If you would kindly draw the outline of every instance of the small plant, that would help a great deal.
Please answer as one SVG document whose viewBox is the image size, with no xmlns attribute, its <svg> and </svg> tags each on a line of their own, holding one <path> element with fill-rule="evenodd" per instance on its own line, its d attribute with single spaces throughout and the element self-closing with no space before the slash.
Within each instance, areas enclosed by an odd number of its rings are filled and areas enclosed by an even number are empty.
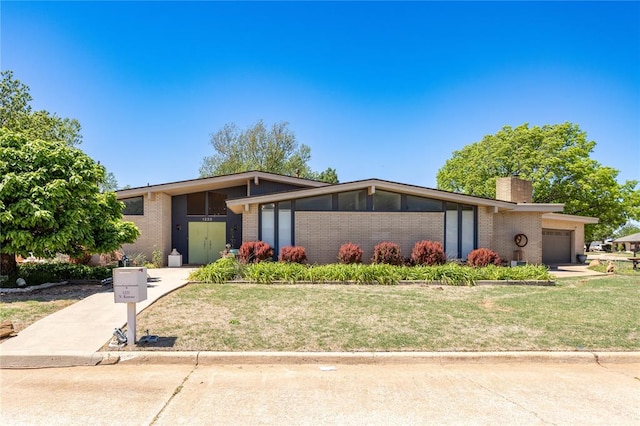
<svg viewBox="0 0 640 426">
<path fill-rule="evenodd" d="M 158 247 L 154 245 L 154 249 L 152 253 L 152 263 L 155 268 L 159 268 L 162 264 L 162 254 L 161 250 L 157 248 Z"/>
<path fill-rule="evenodd" d="M 281 248 L 278 260 L 281 262 L 299 263 L 301 264 L 306 262 L 307 258 L 306 253 L 304 247 L 298 246 L 286 246 Z"/>
<path fill-rule="evenodd" d="M 144 266 L 149 263 L 148 262 L 145 254 L 141 252 L 136 254 L 129 258 L 129 266 L 133 266 L 140 267 Z"/>
<path fill-rule="evenodd" d="M 256 263 L 267 260 L 271 260 L 273 257 L 273 249 L 268 245 L 270 244 L 260 241 L 254 241 L 250 242 L 246 242 L 242 244 L 239 250 L 239 254 L 240 262 L 244 264 L 252 263 Z"/>
<path fill-rule="evenodd" d="M 343 264 L 356 264 L 361 263 L 363 254 L 363 252 L 359 245 L 350 242 L 342 245 L 339 250 L 338 257 L 339 262 Z"/>
<path fill-rule="evenodd" d="M 390 242 L 380 242 L 375 246 L 374 250 L 374 254 L 372 260 L 373 263 L 383 263 L 393 265 L 403 265 L 404 260 L 400 252 L 400 248 L 398 244 Z"/>
<path fill-rule="evenodd" d="M 425 241 L 419 241 L 415 243 L 412 251 L 411 260 L 415 265 L 426 265 L 428 266 L 445 264 L 447 259 L 443 248 L 441 242 Z"/>
<path fill-rule="evenodd" d="M 470 252 L 467 257 L 467 262 L 469 266 L 484 267 L 488 265 L 493 265 L 500 266 L 502 261 L 498 254 L 490 249 L 484 248 L 479 248 Z"/>
</svg>

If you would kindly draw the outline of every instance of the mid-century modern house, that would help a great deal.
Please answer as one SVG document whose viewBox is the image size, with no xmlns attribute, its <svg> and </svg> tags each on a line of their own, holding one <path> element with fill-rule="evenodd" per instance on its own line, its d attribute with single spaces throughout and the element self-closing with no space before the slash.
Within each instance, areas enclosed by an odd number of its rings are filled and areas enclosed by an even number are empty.
<svg viewBox="0 0 640 426">
<path fill-rule="evenodd" d="M 333 184 L 257 171 L 148 186 L 117 191 L 117 198 L 125 204 L 124 219 L 134 222 L 142 233 L 135 243 L 123 246 L 126 254 L 145 253 L 149 259 L 154 249 L 162 250 L 164 260 L 174 248 L 180 253 L 184 264 L 205 264 L 216 260 L 227 243 L 236 249 L 245 241 L 265 241 L 273 247 L 276 255 L 281 247 L 294 245 L 305 247 L 309 263 L 330 263 L 336 261 L 339 248 L 343 243 L 351 242 L 360 245 L 364 252 L 363 260 L 372 258 L 375 244 L 384 241 L 399 243 L 403 256 L 409 257 L 414 243 L 422 240 L 441 241 L 450 259 L 464 259 L 471 250 L 482 247 L 491 248 L 507 261 L 522 261 L 534 264 L 576 263 L 576 255 L 583 252 L 585 224 L 598 223 L 598 218 L 562 214 L 563 204 L 532 204 L 532 186 L 530 182 L 514 177 L 498 178 L 496 200 L 376 179 Z"/>
</svg>

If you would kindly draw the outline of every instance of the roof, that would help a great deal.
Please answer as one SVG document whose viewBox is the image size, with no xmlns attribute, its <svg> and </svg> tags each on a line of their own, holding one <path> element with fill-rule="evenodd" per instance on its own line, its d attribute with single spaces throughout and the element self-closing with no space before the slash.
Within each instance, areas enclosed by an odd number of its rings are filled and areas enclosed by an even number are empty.
<svg viewBox="0 0 640 426">
<path fill-rule="evenodd" d="M 377 190 L 382 190 L 418 196 L 471 205 L 492 207 L 501 210 L 549 212 L 563 211 L 563 204 L 523 204 L 467 195 L 435 189 L 400 183 L 377 179 L 365 180 L 336 184 L 313 188 L 308 188 L 275 193 L 227 200 L 227 206 L 235 213 L 240 214 L 246 205 L 267 203 L 345 192 L 366 189 L 370 195 Z"/>
<path fill-rule="evenodd" d="M 559 220 L 567 222 L 572 222 L 586 224 L 596 224 L 599 222 L 599 218 L 575 215 L 552 213 L 547 213 L 542 215 L 542 219 L 553 220 Z"/>
<path fill-rule="evenodd" d="M 613 242 L 618 243 L 633 243 L 640 242 L 640 233 L 636 233 L 630 235 L 613 240 Z"/>
<path fill-rule="evenodd" d="M 188 180 L 174 182 L 120 190 L 116 191 L 117 198 L 119 199 L 149 194 L 158 192 L 167 194 L 172 196 L 218 189 L 245 185 L 252 180 L 258 185 L 260 179 L 309 187 L 319 187 L 331 185 L 327 183 L 313 180 L 294 177 L 259 171 L 249 171 L 240 173 Z"/>
</svg>

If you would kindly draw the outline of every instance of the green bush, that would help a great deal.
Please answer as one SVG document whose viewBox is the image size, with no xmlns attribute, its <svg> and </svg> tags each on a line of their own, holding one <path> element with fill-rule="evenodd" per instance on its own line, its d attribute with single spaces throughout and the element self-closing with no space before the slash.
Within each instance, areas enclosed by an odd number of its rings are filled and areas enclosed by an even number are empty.
<svg viewBox="0 0 640 426">
<path fill-rule="evenodd" d="M 398 266 L 386 264 L 349 264 L 305 265 L 296 263 L 264 262 L 242 265 L 232 258 L 224 258 L 191 273 L 190 279 L 203 282 L 220 283 L 237 278 L 241 278 L 258 283 L 269 284 L 278 281 L 293 283 L 304 281 L 317 283 L 340 282 L 353 282 L 359 284 L 375 284 L 390 285 L 405 281 L 438 282 L 451 285 L 471 285 L 480 280 L 549 280 L 550 276 L 546 267 L 531 265 L 509 268 L 490 265 L 483 268 L 474 268 L 453 263 L 431 266 Z"/>
<path fill-rule="evenodd" d="M 202 267 L 196 270 L 191 273 L 189 279 L 196 281 L 214 283 L 223 283 L 243 276 L 242 266 L 234 257 L 224 257 L 215 261 L 215 262 Z"/>
<path fill-rule="evenodd" d="M 16 277 L 11 277 L 2 285 L 13 287 L 17 278 L 23 278 L 28 286 L 37 285 L 45 283 L 53 283 L 71 280 L 101 280 L 112 276 L 112 268 L 101 266 L 92 267 L 87 265 L 58 262 L 50 263 L 22 263 L 18 265 L 18 273 Z"/>
</svg>

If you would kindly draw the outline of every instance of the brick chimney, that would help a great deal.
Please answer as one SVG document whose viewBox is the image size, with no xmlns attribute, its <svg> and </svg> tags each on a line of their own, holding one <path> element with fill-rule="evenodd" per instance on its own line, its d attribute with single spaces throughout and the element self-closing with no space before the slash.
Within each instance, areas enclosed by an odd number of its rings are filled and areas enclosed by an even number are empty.
<svg viewBox="0 0 640 426">
<path fill-rule="evenodd" d="M 511 176 L 507 177 L 496 178 L 496 199 L 506 201 L 520 203 L 532 203 L 532 182 L 521 179 L 516 176 Z"/>
</svg>

